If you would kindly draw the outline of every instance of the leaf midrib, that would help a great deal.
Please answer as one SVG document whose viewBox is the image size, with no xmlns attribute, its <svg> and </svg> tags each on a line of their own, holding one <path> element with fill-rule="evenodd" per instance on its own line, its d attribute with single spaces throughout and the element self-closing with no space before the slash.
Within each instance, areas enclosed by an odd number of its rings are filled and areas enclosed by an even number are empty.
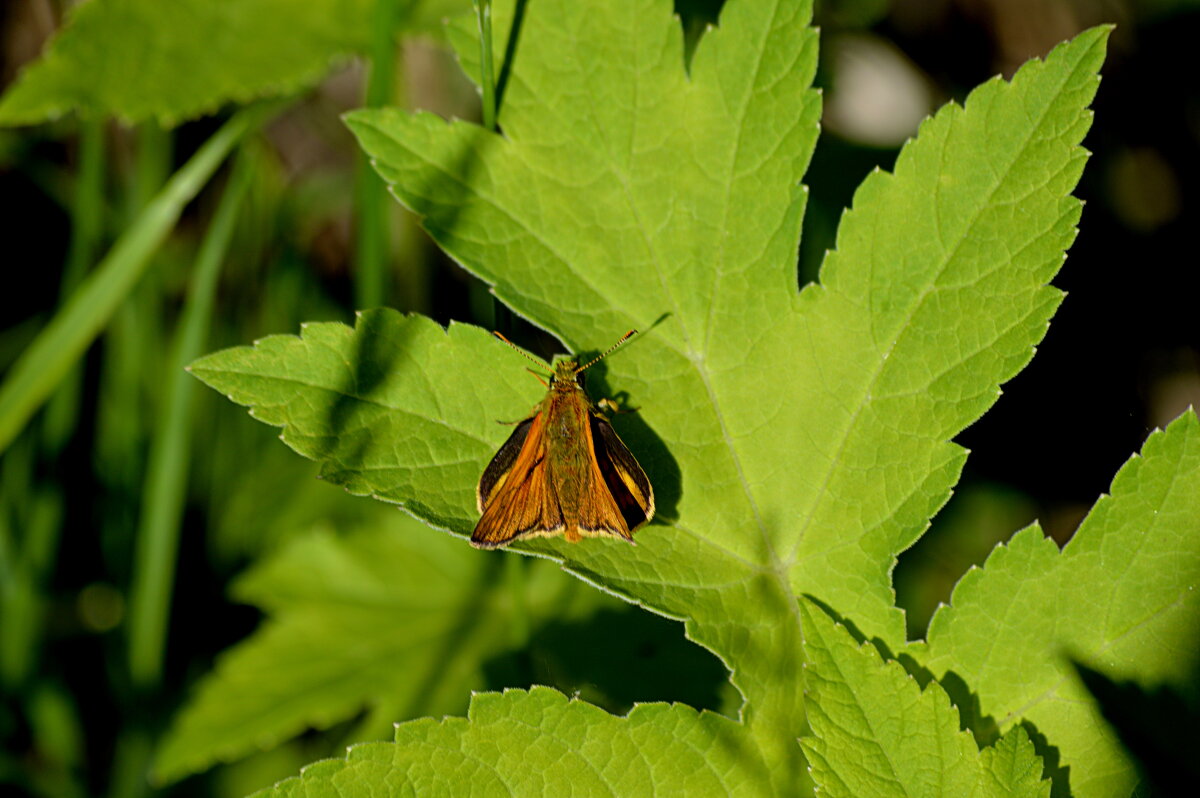
<svg viewBox="0 0 1200 798">
<path fill-rule="evenodd" d="M 457 433 L 486 447 L 492 447 L 493 443 L 461 428 L 447 423 L 445 419 L 436 419 L 410 409 L 389 404 L 375 398 L 307 381 L 299 378 L 275 375 L 267 375 L 230 368 L 215 369 L 193 366 L 190 370 L 198 376 L 203 373 L 222 375 L 235 375 L 250 378 L 254 380 L 273 381 L 298 385 L 313 390 L 348 398 L 389 411 L 404 414 Z M 247 405 L 252 408 L 281 408 L 291 404 L 291 400 L 274 404 L 259 402 L 238 403 Z M 286 421 L 279 425 L 289 428 L 297 427 L 294 421 Z M 306 437 L 328 437 L 324 434 L 318 435 L 306 435 Z"/>
</svg>

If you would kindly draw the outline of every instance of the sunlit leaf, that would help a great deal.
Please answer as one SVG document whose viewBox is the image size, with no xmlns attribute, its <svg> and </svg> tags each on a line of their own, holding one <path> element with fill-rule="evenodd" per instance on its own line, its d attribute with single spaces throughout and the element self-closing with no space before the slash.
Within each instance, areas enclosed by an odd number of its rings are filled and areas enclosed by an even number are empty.
<svg viewBox="0 0 1200 798">
<path fill-rule="evenodd" d="M 423 796 L 568 795 L 577 797 L 626 795 L 693 796 L 755 796 L 764 780 L 762 760 L 746 737 L 744 727 L 718 715 L 698 712 L 681 705 L 649 704 L 636 707 L 626 718 L 615 717 L 581 701 L 571 701 L 556 691 L 542 687 L 527 692 L 515 690 L 474 696 L 468 718 L 414 721 L 397 726 L 394 742 L 354 746 L 345 760 L 324 761 L 305 769 L 303 776 L 283 782 L 258 796 L 318 796 L 419 795 Z"/>
<path fill-rule="evenodd" d="M 1012 82 L 992 80 L 925 123 L 889 173 L 876 172 L 861 185 L 818 283 L 797 291 L 795 263 L 805 192 L 800 182 L 817 137 L 816 40 L 805 2 L 729 2 L 685 71 L 681 30 L 666 0 L 620 5 L 548 0 L 527 4 L 495 134 L 468 123 L 391 110 L 356 111 L 347 120 L 393 191 L 453 258 L 494 286 L 497 297 L 581 353 L 602 349 L 630 327 L 644 332 L 591 374 L 594 395 L 625 393 L 640 412 L 617 417 L 614 423 L 654 483 L 660 513 L 632 547 L 616 541 L 535 540 L 517 548 L 556 559 L 595 584 L 686 622 L 689 635 L 723 658 L 745 700 L 741 720 L 768 764 L 774 794 L 804 791 L 806 775 L 796 738 L 806 730 L 799 592 L 818 596 L 866 635 L 898 651 L 906 641 L 889 580 L 896 556 L 920 535 L 958 477 L 966 452 L 948 441 L 990 407 L 1003 383 L 1027 363 L 1062 295 L 1048 285 L 1074 236 L 1080 205 L 1070 195 L 1087 156 L 1081 146 L 1108 31 L 1090 30 L 1019 71 Z M 309 325 L 299 337 L 274 337 L 197 361 L 194 373 L 269 423 L 284 426 L 283 439 L 352 491 L 394 501 L 435 525 L 466 535 L 475 522 L 473 483 L 508 431 L 491 422 L 521 418 L 544 390 L 524 373 L 521 359 L 479 330 L 373 311 L 354 326 Z"/>
</svg>

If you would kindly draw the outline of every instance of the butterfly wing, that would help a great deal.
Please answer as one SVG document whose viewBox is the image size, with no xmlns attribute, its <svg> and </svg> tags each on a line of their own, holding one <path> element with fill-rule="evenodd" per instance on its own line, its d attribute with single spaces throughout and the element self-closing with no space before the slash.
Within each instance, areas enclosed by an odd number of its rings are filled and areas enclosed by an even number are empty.
<svg viewBox="0 0 1200 798">
<path fill-rule="evenodd" d="M 540 413 L 520 423 L 486 469 L 478 487 L 477 496 L 482 515 L 471 537 L 471 544 L 480 548 L 494 548 L 511 542 L 521 536 L 548 535 L 561 531 L 565 525 L 549 479 L 545 450 L 544 415 Z"/>
<path fill-rule="evenodd" d="M 537 415 L 525 419 L 518 423 L 506 442 L 502 445 L 485 470 L 477 486 L 477 508 L 480 514 L 506 482 L 523 447 Z"/>
<path fill-rule="evenodd" d="M 591 436 L 597 465 L 604 483 L 630 533 L 646 523 L 653 517 L 655 510 L 653 491 L 649 481 L 640 465 L 605 418 L 593 413 L 590 418 Z"/>
</svg>

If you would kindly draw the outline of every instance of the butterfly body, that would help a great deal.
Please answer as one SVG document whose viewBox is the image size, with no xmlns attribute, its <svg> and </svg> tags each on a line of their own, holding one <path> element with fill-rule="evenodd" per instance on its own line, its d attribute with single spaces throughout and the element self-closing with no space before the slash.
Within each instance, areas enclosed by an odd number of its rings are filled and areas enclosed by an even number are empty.
<svg viewBox="0 0 1200 798">
<path fill-rule="evenodd" d="M 576 385 L 574 378 L 564 384 L 557 375 L 538 412 L 546 414 L 546 452 L 548 477 L 562 513 L 564 535 L 573 542 L 579 541 L 580 505 L 585 497 L 584 489 L 588 482 L 587 443 L 590 438 L 589 415 L 595 411 L 583 390 Z"/>
<path fill-rule="evenodd" d="M 477 500 L 481 516 L 470 541 L 479 548 L 503 546 L 519 538 L 562 534 L 570 542 L 578 542 L 583 536 L 613 536 L 632 542 L 632 532 L 652 518 L 654 511 L 653 492 L 644 472 L 598 407 L 587 397 L 581 371 L 575 360 L 557 362 L 546 396 L 516 428 L 485 470 L 478 487 Z"/>
</svg>

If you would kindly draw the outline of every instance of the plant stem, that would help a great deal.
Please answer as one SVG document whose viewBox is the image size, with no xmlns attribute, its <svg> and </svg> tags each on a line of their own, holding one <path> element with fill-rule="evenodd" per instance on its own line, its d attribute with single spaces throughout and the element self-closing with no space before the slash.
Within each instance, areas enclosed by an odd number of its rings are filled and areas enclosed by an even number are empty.
<svg viewBox="0 0 1200 798">
<path fill-rule="evenodd" d="M 0 685 L 6 693 L 14 693 L 21 687 L 27 673 L 29 633 L 36 627 L 30 613 L 32 587 L 22 548 L 22 538 L 31 534 L 32 496 L 32 476 L 34 464 L 34 448 L 32 436 L 23 436 L 0 462 Z"/>
<path fill-rule="evenodd" d="M 103 217 L 105 119 L 101 117 L 85 117 L 80 120 L 78 150 L 78 163 L 71 214 L 71 237 L 68 255 L 60 288 L 60 305 L 65 304 L 96 258 L 102 233 Z M 51 458 L 59 452 L 73 433 L 78 418 L 82 376 L 82 370 L 77 366 L 70 370 L 48 404 L 42 429 L 42 442 Z"/>
<path fill-rule="evenodd" d="M 133 172 L 133 180 L 126 193 L 126 211 L 128 221 L 134 221 L 159 192 L 166 181 L 170 170 L 172 147 L 172 137 L 170 132 L 166 130 L 156 121 L 151 120 L 140 124 L 137 129 L 136 146 L 136 163 Z"/>
<path fill-rule="evenodd" d="M 475 9 L 480 43 L 480 71 L 482 95 L 482 118 L 483 126 L 490 131 L 496 131 L 496 94 L 491 9 L 490 0 L 472 0 Z M 507 333 L 509 329 L 507 309 L 492 295 L 493 329 Z"/>
<path fill-rule="evenodd" d="M 42 639 L 45 632 L 45 609 L 48 602 L 43 591 L 53 565 L 62 525 L 62 500 L 58 491 L 44 489 L 35 491 L 27 501 L 29 505 L 21 534 L 24 539 L 19 559 L 12 564 L 11 580 L 0 588 L 0 603 L 4 625 L 0 633 L 0 640 L 3 644 L 0 654 L 0 677 L 5 687 L 20 692 L 28 688 L 31 677 L 35 677 Z"/>
<path fill-rule="evenodd" d="M 496 130 L 496 109 L 491 10 L 490 0 L 472 0 L 476 12 L 477 24 L 480 40 L 480 68 L 482 95 L 482 121 L 485 128 L 491 131 Z"/>
<path fill-rule="evenodd" d="M 356 247 L 355 304 L 360 309 L 379 307 L 385 303 L 388 292 L 388 274 L 390 239 L 387 218 L 391 200 L 384 183 L 374 171 L 364 151 L 359 151 L 355 178 L 358 225 Z M 391 103 L 395 90 L 396 54 L 395 32 L 401 6 L 399 0 L 376 0 L 373 23 L 373 38 L 365 101 L 366 107 L 378 107 Z"/>
<path fill-rule="evenodd" d="M 31 416 L 60 382 L 105 325 L 115 309 L 136 283 L 149 259 L 174 226 L 183 208 L 200 190 L 239 139 L 249 130 L 261 123 L 279 105 L 267 104 L 244 109 L 224 124 L 168 182 L 117 241 L 99 265 L 83 282 L 12 367 L 0 390 L 0 452 L 6 449 Z"/>
<path fill-rule="evenodd" d="M 109 798 L 138 798 L 147 794 L 149 787 L 147 776 L 147 769 L 153 753 L 153 738 L 144 726 L 134 725 L 129 727 L 117 738 L 110 775 Z"/>
<path fill-rule="evenodd" d="M 177 555 L 189 459 L 192 404 L 196 387 L 184 368 L 199 355 L 207 337 L 220 267 L 225 258 L 249 182 L 250 172 L 245 158 L 239 158 L 199 252 L 168 366 L 164 408 L 151 445 L 137 537 L 130 605 L 130 674 L 135 687 L 155 688 L 161 680 L 168 612 Z"/>
</svg>

